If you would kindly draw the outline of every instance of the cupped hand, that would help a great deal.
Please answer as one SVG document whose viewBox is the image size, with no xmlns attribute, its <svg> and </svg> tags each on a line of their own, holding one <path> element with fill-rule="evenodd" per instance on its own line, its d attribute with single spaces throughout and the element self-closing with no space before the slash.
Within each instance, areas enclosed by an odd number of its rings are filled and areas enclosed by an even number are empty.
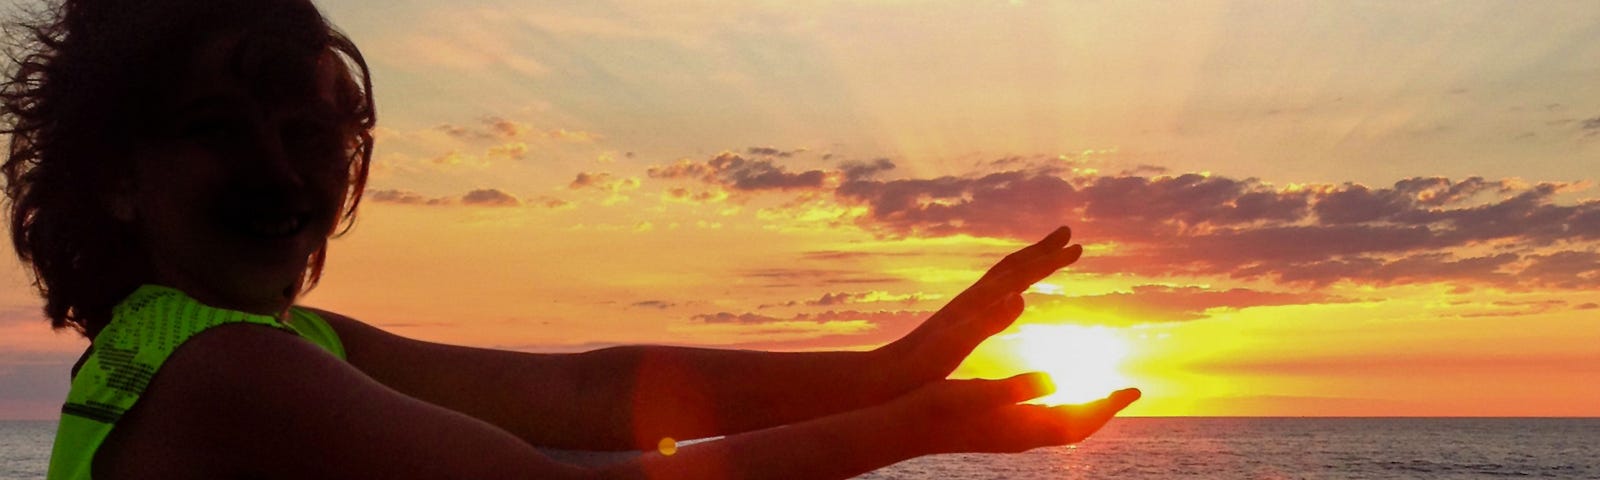
<svg viewBox="0 0 1600 480">
<path fill-rule="evenodd" d="M 984 340 L 1010 326 L 1023 310 L 1024 304 L 1021 295 L 1030 286 L 1078 260 L 1083 252 L 1080 245 L 1070 244 L 1071 230 L 1064 225 L 1036 243 L 1010 254 L 995 265 L 973 285 L 964 291 L 906 336 L 880 349 L 902 374 L 910 376 L 916 384 L 945 378 Z"/>
<path fill-rule="evenodd" d="M 1103 398 L 1087 403 L 1051 406 L 1018 403 L 1050 393 L 1053 388 L 1042 374 L 1032 373 L 1001 380 L 942 380 L 930 383 L 885 405 L 901 425 L 902 442 L 920 454 L 967 452 L 1007 453 L 1080 442 L 1097 431 L 1119 412 L 1142 396 L 1138 389 L 1119 390 Z"/>
</svg>

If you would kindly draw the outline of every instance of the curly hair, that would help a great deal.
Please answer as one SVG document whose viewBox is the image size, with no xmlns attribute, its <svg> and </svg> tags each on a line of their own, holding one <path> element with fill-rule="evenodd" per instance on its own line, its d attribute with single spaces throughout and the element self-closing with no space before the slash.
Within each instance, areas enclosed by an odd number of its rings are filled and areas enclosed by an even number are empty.
<svg viewBox="0 0 1600 480">
<path fill-rule="evenodd" d="M 175 83 L 200 44 L 221 34 L 268 35 L 297 44 L 295 51 L 337 55 L 343 64 L 333 98 L 345 119 L 350 170 L 337 236 L 352 228 L 371 159 L 376 118 L 369 71 L 357 47 L 329 23 L 309 0 L 63 0 L 7 27 L 7 60 L 0 85 L 0 132 L 10 136 L 3 172 L 12 239 L 17 255 L 31 271 L 33 283 L 45 301 L 43 311 L 54 329 L 72 328 L 91 340 L 110 319 L 112 307 L 150 277 L 150 265 L 132 227 L 114 218 L 107 205 L 117 182 L 133 171 L 128 152 L 149 130 L 160 89 Z M 326 245 L 309 258 L 302 283 L 307 291 L 318 281 L 326 256 Z M 249 74 L 275 76 L 284 73 L 267 68 Z"/>
</svg>

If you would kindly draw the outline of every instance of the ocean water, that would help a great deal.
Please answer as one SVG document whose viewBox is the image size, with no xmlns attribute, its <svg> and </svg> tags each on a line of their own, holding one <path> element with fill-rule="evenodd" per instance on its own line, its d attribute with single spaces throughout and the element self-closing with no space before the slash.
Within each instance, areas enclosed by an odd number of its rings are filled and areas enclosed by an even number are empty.
<svg viewBox="0 0 1600 480">
<path fill-rule="evenodd" d="M 1019 454 L 974 454 L 931 456 L 906 461 L 860 477 L 866 479 L 975 478 L 988 479 L 1079 479 L 1102 478 L 1169 479 L 1470 479 L 1512 477 L 1533 478 L 1600 479 L 1600 418 L 1566 419 L 1481 418 L 1119 418 L 1088 441 L 1076 446 L 1041 449 Z M 0 479 L 43 479 L 55 422 L 0 421 Z"/>
</svg>

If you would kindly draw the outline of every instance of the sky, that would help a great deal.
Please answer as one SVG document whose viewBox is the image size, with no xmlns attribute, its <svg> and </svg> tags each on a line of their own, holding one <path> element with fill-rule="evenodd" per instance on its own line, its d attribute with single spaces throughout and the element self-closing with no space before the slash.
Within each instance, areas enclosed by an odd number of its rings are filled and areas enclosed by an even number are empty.
<svg viewBox="0 0 1600 480">
<path fill-rule="evenodd" d="M 363 50 L 372 69 L 379 114 L 375 163 L 357 226 L 333 243 L 323 282 L 303 303 L 344 313 L 402 335 L 435 341 L 527 351 L 568 352 L 639 343 L 773 350 L 871 349 L 908 332 L 1005 254 L 1067 224 L 1087 250 L 1082 261 L 1031 289 L 1019 324 L 983 345 L 955 372 L 957 377 L 996 377 L 1043 368 L 1089 395 L 1136 385 L 1146 394 L 1129 415 L 1454 416 L 1598 416 L 1600 408 L 1600 99 L 1600 11 L 1583 2 L 1044 2 L 1040 1 L 560 2 L 324 0 L 318 4 Z M 0 275 L 0 418 L 54 418 L 84 340 L 48 330 L 24 271 L 7 249 Z"/>
</svg>

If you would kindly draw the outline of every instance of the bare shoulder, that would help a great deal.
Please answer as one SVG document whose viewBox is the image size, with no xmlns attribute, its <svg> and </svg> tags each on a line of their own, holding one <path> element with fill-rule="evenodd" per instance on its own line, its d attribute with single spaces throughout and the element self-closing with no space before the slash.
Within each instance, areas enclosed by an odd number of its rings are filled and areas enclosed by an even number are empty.
<svg viewBox="0 0 1600 480">
<path fill-rule="evenodd" d="M 567 472 L 506 432 L 462 414 L 423 402 L 391 390 L 312 344 L 284 331 L 253 325 L 227 325 L 206 330 L 184 343 L 164 364 L 139 401 L 117 425 L 93 464 L 97 478 L 176 478 L 253 477 L 276 478 L 445 478 L 522 471 L 559 476 Z"/>
<path fill-rule="evenodd" d="M 397 335 L 391 333 L 346 315 L 318 308 L 299 306 L 318 315 L 337 333 L 351 363 L 361 367 L 371 357 L 385 354 L 397 349 L 414 348 L 421 342 Z"/>
</svg>

